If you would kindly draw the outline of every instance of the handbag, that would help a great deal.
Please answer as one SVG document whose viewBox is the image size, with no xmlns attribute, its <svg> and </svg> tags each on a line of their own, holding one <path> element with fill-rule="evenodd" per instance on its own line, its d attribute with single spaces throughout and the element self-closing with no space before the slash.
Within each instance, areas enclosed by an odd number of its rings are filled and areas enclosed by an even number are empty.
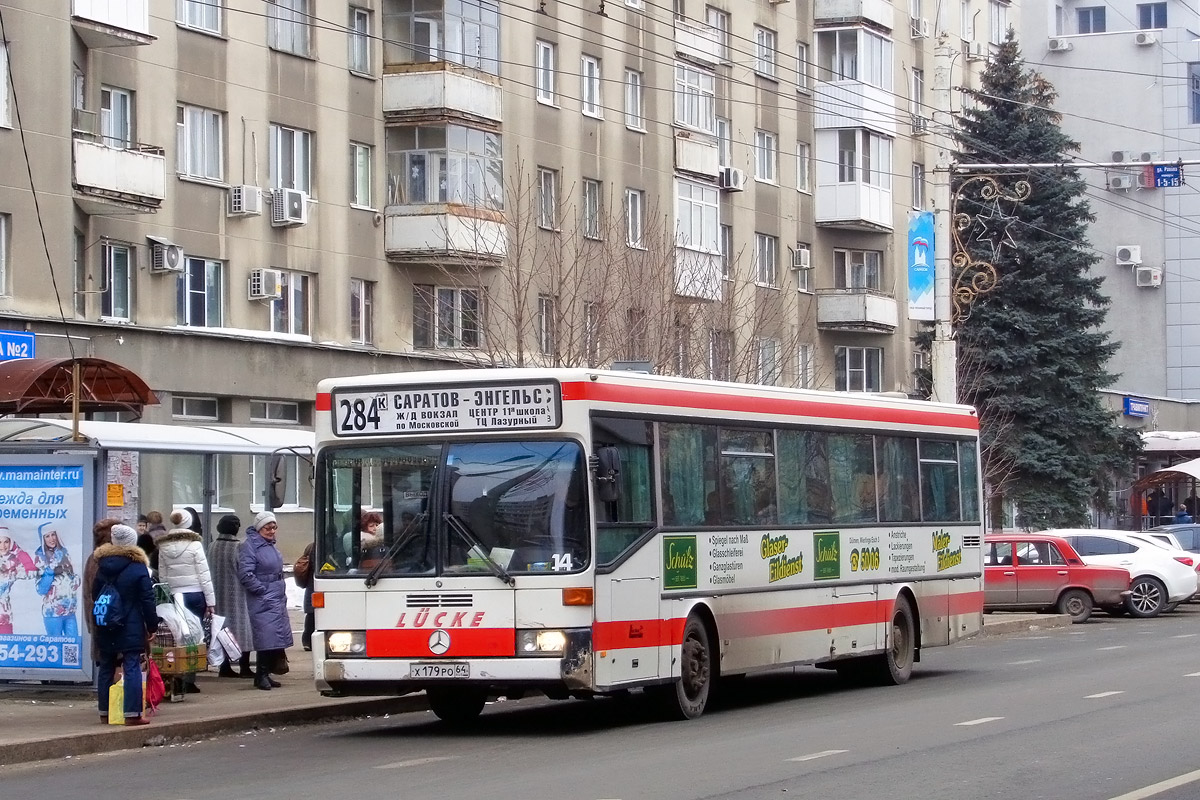
<svg viewBox="0 0 1200 800">
<path fill-rule="evenodd" d="M 231 630 L 227 628 L 222 628 L 217 631 L 215 635 L 216 642 L 224 653 L 227 659 L 233 662 L 241 659 L 243 652 L 239 643 Z"/>
<path fill-rule="evenodd" d="M 293 577 L 296 584 L 299 588 L 308 588 L 311 582 L 312 576 L 312 565 L 311 560 L 312 544 L 309 544 L 293 565 Z"/>
<path fill-rule="evenodd" d="M 146 710 L 151 713 L 157 710 L 160 703 L 165 697 L 165 684 L 157 663 L 151 659 L 148 663 L 148 667 L 145 673 L 144 685 Z"/>
</svg>

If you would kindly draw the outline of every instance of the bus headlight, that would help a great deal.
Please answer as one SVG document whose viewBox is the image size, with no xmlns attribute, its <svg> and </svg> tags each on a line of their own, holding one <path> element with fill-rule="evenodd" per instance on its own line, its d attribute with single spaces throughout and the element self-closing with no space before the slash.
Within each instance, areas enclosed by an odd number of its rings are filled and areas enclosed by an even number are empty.
<svg viewBox="0 0 1200 800">
<path fill-rule="evenodd" d="M 517 630 L 517 654 L 528 656 L 562 656 L 565 651 L 567 640 L 566 634 L 563 630 L 551 629 Z"/>
<path fill-rule="evenodd" d="M 365 631 L 332 631 L 326 634 L 326 646 L 330 656 L 365 656 Z"/>
</svg>

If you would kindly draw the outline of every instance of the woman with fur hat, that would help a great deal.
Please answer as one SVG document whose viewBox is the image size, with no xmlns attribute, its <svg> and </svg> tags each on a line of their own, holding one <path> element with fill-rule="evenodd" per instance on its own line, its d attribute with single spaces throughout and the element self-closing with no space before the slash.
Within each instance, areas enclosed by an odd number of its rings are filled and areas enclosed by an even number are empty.
<svg viewBox="0 0 1200 800">
<path fill-rule="evenodd" d="M 97 642 L 95 636 L 95 627 L 92 609 L 94 598 L 92 587 L 97 574 L 99 563 L 96 552 L 102 545 L 111 544 L 111 528 L 120 523 L 119 519 L 107 518 L 96 522 L 93 528 L 93 551 L 86 560 L 83 573 L 82 596 L 82 605 L 84 613 L 84 618 L 87 629 L 92 638 L 92 662 L 98 662 L 99 658 Z"/>
<path fill-rule="evenodd" d="M 254 678 L 250 666 L 250 654 L 254 647 L 245 591 L 238 577 L 238 550 L 241 543 L 238 537 L 242 521 L 235 515 L 225 515 L 216 524 L 218 536 L 209 546 L 208 555 L 216 598 L 216 612 L 225 617 L 227 626 L 241 646 L 240 673 L 235 673 L 231 664 L 228 660 L 223 663 L 219 672 L 219 677 L 233 677 Z"/>
<path fill-rule="evenodd" d="M 148 558 L 137 545 L 137 532 L 127 525 L 116 524 L 110 530 L 111 542 L 96 548 L 97 572 L 90 588 L 92 598 L 98 596 L 110 583 L 120 597 L 124 616 L 122 624 L 116 627 L 96 627 L 96 644 L 99 657 L 97 676 L 98 704 L 101 723 L 108 724 L 109 689 L 115 681 L 116 669 L 121 666 L 124 677 L 124 707 L 125 725 L 145 725 L 150 721 L 142 717 L 142 677 L 140 659 L 158 626 L 153 586 L 150 576 Z"/>
<path fill-rule="evenodd" d="M 157 539 L 159 580 L 168 584 L 171 593 L 180 595 L 184 606 L 200 619 L 211 616 L 215 606 L 215 594 L 209 566 L 202 544 L 202 536 L 191 529 L 194 523 L 193 515 L 186 508 L 172 511 L 170 519 L 174 528 Z M 190 674 L 186 681 L 186 692 L 200 692 L 195 683 L 195 674 Z"/>
<path fill-rule="evenodd" d="M 256 515 L 254 522 L 239 550 L 238 564 L 240 581 L 247 593 L 247 602 L 256 654 L 256 688 L 267 690 L 281 685 L 269 677 L 294 641 L 287 609 L 286 585 L 283 573 L 283 558 L 276 544 L 278 527 L 275 515 L 267 510 Z"/>
</svg>

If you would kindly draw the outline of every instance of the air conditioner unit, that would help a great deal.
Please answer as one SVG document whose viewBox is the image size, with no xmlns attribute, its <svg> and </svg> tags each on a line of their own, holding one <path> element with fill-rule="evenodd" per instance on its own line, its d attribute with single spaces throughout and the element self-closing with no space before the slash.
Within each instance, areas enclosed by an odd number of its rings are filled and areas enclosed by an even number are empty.
<svg viewBox="0 0 1200 800">
<path fill-rule="evenodd" d="M 258 186 L 242 185 L 234 185 L 229 188 L 228 195 L 228 216 L 239 216 L 260 215 L 262 211 L 262 204 L 263 196 L 262 191 Z"/>
<path fill-rule="evenodd" d="M 1156 151 L 1143 151 L 1137 154 L 1139 162 L 1151 163 L 1157 161 L 1160 154 Z"/>
<path fill-rule="evenodd" d="M 1158 267 L 1142 266 L 1135 267 L 1135 276 L 1136 286 L 1140 288 L 1156 288 L 1161 286 L 1163 277 L 1162 269 Z"/>
<path fill-rule="evenodd" d="M 922 39 L 929 38 L 930 34 L 930 22 L 926 19 L 910 18 L 911 28 L 911 34 L 913 39 Z"/>
<path fill-rule="evenodd" d="M 811 251 L 807 248 L 799 248 L 793 249 L 793 268 L 799 270 L 806 270 L 811 268 Z"/>
<path fill-rule="evenodd" d="M 1073 42 L 1065 38 L 1050 38 L 1048 41 L 1048 50 L 1054 52 L 1068 51 L 1073 49 Z"/>
<path fill-rule="evenodd" d="M 1112 151 L 1110 160 L 1115 163 L 1128 163 L 1134 161 L 1134 153 L 1130 151 Z"/>
<path fill-rule="evenodd" d="M 178 273 L 184 271 L 184 249 L 180 246 L 160 237 L 148 237 L 151 242 L 151 251 L 150 272 L 155 273 Z"/>
<path fill-rule="evenodd" d="M 1123 245 L 1116 248 L 1116 264 L 1122 266 L 1134 266 L 1142 264 L 1141 250 L 1140 245 Z"/>
<path fill-rule="evenodd" d="M 1155 33 L 1148 31 L 1140 31 L 1135 34 L 1135 44 L 1139 46 L 1147 46 L 1155 44 L 1157 40 Z"/>
<path fill-rule="evenodd" d="M 287 227 L 307 224 L 308 219 L 308 194 L 302 191 L 291 189 L 275 189 L 272 195 L 272 225 L 278 227 Z"/>
<path fill-rule="evenodd" d="M 965 53 L 967 61 L 977 61 L 986 59 L 989 53 L 987 44 L 979 41 L 972 41 L 966 44 Z"/>
<path fill-rule="evenodd" d="M 740 169 L 732 167 L 721 167 L 719 175 L 719 187 L 723 190 L 733 192 L 737 192 L 744 191 L 746 183 L 746 175 L 744 171 Z"/>
<path fill-rule="evenodd" d="M 248 299 L 260 301 L 281 299 L 282 295 L 282 271 L 275 269 L 255 269 L 250 272 L 248 292 Z"/>
<path fill-rule="evenodd" d="M 1137 188 L 1138 185 L 1136 176 L 1124 174 L 1114 175 L 1109 177 L 1108 186 L 1109 190 L 1127 190 Z"/>
<path fill-rule="evenodd" d="M 929 120 L 928 118 L 921 116 L 913 115 L 911 120 L 912 124 L 912 135 L 923 135 L 928 132 Z"/>
</svg>

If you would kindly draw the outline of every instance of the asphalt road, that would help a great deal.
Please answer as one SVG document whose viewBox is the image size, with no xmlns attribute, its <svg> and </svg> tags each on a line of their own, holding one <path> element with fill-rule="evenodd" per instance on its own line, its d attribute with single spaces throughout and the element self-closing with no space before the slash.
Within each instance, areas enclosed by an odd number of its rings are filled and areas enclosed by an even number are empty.
<svg viewBox="0 0 1200 800">
<path fill-rule="evenodd" d="M 513 798 L 603 800 L 722 798 L 934 799 L 1177 800 L 1200 798 L 1200 749 L 1195 745 L 1200 693 L 1200 606 L 1187 606 L 1158 620 L 1098 618 L 1084 625 L 1037 635 L 982 640 L 928 651 L 910 683 L 900 688 L 846 688 L 834 674 L 812 669 L 750 677 L 697 722 L 661 722 L 643 697 L 567 702 L 528 700 L 492 704 L 469 733 L 450 732 L 428 713 L 257 732 L 162 748 L 113 753 L 0 769 L 0 798 L 87 798 L 98 793 L 133 800 L 229 800 L 233 798 L 351 798 L 358 800 Z"/>
</svg>

